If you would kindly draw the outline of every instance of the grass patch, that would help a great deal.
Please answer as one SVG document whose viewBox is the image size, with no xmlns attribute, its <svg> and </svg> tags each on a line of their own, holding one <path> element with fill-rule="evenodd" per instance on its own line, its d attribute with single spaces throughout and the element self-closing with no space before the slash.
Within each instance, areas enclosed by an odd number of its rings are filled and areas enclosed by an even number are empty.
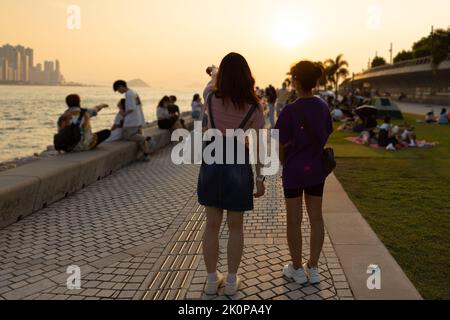
<svg viewBox="0 0 450 320">
<path fill-rule="evenodd" d="M 338 163 L 336 175 L 364 217 L 383 242 L 425 299 L 450 299 L 450 126 L 415 124 L 417 115 L 406 114 L 406 121 L 414 124 L 419 139 L 425 139 L 430 142 L 439 141 L 439 145 L 432 149 L 406 149 L 394 152 L 390 152 L 383 149 L 373 149 L 348 142 L 343 139 L 356 134 L 335 132 L 328 143 L 335 149 Z"/>
</svg>

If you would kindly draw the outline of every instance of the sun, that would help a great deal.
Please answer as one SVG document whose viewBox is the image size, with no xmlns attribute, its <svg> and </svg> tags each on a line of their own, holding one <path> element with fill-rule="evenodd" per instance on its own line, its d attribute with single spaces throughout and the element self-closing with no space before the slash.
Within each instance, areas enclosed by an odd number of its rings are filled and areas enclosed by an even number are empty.
<svg viewBox="0 0 450 320">
<path fill-rule="evenodd" d="M 299 21 L 293 18 L 284 17 L 283 19 L 277 19 L 273 24 L 271 29 L 273 38 L 281 47 L 292 49 L 297 47 L 303 43 L 306 40 L 307 32 L 306 28 L 301 21 Z"/>
</svg>

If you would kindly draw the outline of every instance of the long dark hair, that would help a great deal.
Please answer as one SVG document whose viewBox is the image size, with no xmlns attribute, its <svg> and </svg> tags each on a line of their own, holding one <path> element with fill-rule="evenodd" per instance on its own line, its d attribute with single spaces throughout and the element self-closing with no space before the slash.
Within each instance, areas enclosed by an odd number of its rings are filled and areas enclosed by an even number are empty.
<svg viewBox="0 0 450 320">
<path fill-rule="evenodd" d="M 223 58 L 217 76 L 217 80 L 215 88 L 215 93 L 218 98 L 226 99 L 230 99 L 231 101 L 238 110 L 243 110 L 247 104 L 255 105 L 254 104 L 259 105 L 259 100 L 256 95 L 255 90 L 255 80 L 252 74 L 249 66 L 245 58 L 241 55 L 237 53 L 230 53 Z"/>
<path fill-rule="evenodd" d="M 158 107 L 162 108 L 163 106 L 164 108 L 164 103 L 166 102 L 171 103 L 171 101 L 169 97 L 168 96 L 164 96 L 160 101 L 158 105 Z"/>
</svg>

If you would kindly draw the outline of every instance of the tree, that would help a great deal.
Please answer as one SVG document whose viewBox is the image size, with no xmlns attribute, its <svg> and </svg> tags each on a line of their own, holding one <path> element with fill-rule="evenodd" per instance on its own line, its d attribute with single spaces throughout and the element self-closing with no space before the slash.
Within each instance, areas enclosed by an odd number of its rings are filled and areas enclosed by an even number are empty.
<svg viewBox="0 0 450 320">
<path fill-rule="evenodd" d="M 436 70 L 443 61 L 449 56 L 450 52 L 450 28 L 446 30 L 439 29 L 434 32 L 430 35 L 426 37 L 424 37 L 413 45 L 413 54 L 414 58 L 420 58 L 427 57 L 431 56 L 433 68 Z"/>
<path fill-rule="evenodd" d="M 378 56 L 374 58 L 371 64 L 371 67 L 374 68 L 386 65 L 387 64 L 386 60 L 382 57 L 378 57 Z"/>
<path fill-rule="evenodd" d="M 395 62 L 393 63 L 398 63 L 403 61 L 410 60 L 414 58 L 414 55 L 412 51 L 406 51 L 404 50 L 397 54 L 393 61 Z"/>
<path fill-rule="evenodd" d="M 338 94 L 340 81 L 346 79 L 349 75 L 348 67 L 349 65 L 347 61 L 343 59 L 343 55 L 341 54 L 334 59 L 328 59 L 325 63 L 328 75 L 327 78 L 333 83 L 336 94 L 336 97 Z"/>
<path fill-rule="evenodd" d="M 315 63 L 323 70 L 322 76 L 319 80 L 318 82 L 319 88 L 323 87 L 326 91 L 329 80 L 329 69 L 324 62 L 319 62 L 321 61 Z"/>
</svg>

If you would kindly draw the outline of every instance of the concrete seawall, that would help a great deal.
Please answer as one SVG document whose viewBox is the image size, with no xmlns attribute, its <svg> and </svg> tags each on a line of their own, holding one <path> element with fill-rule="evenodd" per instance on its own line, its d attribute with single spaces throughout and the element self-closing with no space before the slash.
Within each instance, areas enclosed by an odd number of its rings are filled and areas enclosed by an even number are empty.
<svg viewBox="0 0 450 320">
<path fill-rule="evenodd" d="M 108 176 L 135 161 L 138 150 L 136 144 L 131 142 L 117 142 L 113 143 L 100 145 L 98 149 L 93 151 L 61 155 L 52 159 L 42 160 L 0 173 L 0 229 L 12 224 L 55 202 L 67 197 L 91 184 Z M 161 130 L 155 126 L 144 129 L 144 134 L 153 138 L 156 144 L 154 152 L 170 144 L 172 136 L 168 130 Z M 188 129 L 193 127 L 192 118 L 184 116 Z"/>
</svg>

